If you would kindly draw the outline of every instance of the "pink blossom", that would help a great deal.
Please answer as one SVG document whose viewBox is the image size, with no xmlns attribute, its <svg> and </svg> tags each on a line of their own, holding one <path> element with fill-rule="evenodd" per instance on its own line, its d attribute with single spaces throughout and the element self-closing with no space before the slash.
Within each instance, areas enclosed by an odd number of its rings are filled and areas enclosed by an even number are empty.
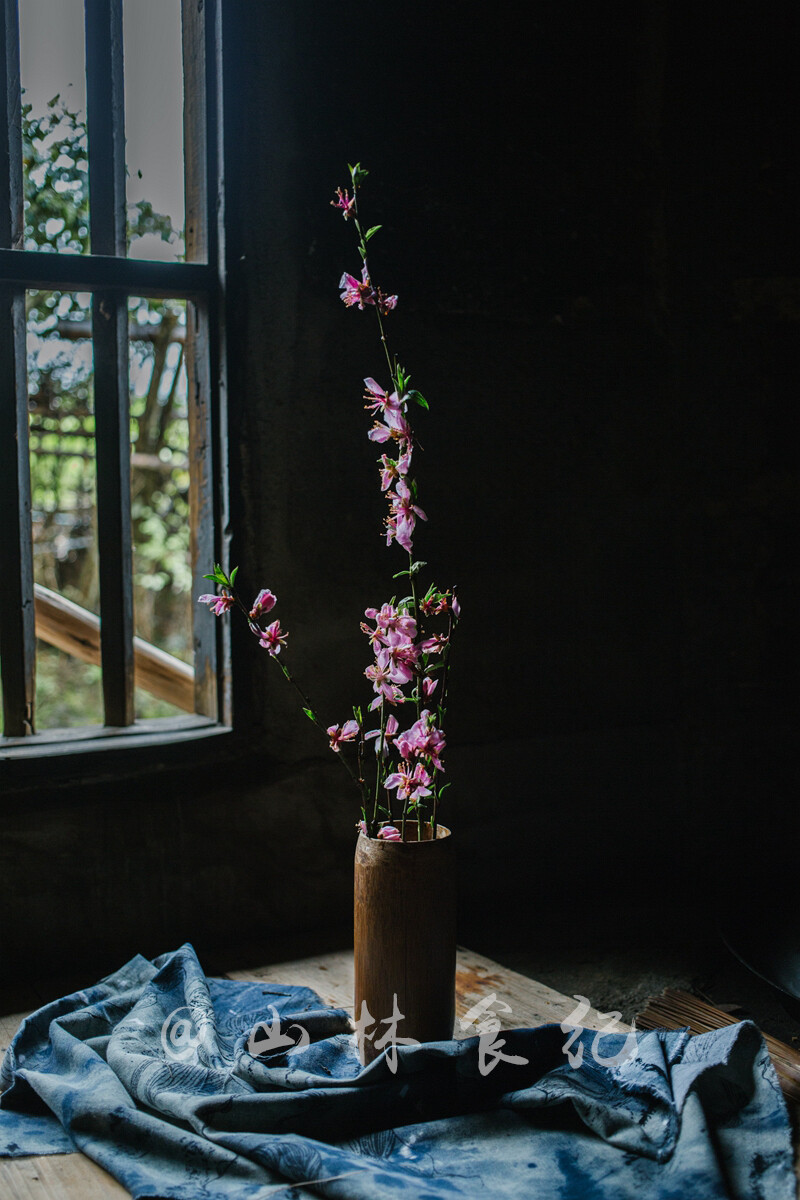
<svg viewBox="0 0 800 1200">
<path fill-rule="evenodd" d="M 412 548 L 411 536 L 414 530 L 417 517 L 427 521 L 426 515 L 420 507 L 412 502 L 412 492 L 404 478 L 399 478 L 396 484 L 394 492 L 386 493 L 390 502 L 392 514 L 387 522 L 389 533 L 387 544 L 394 538 L 405 549 L 410 552 Z"/>
<path fill-rule="evenodd" d="M 405 479 L 401 478 L 397 484 L 394 493 L 390 493 L 389 497 L 393 512 L 401 519 L 411 523 L 412 530 L 417 517 L 427 521 L 426 515 L 421 508 L 413 503 L 411 490 Z"/>
<path fill-rule="evenodd" d="M 252 620 L 257 620 L 263 615 L 269 612 L 273 608 L 277 601 L 276 596 L 268 589 L 262 589 L 258 594 L 249 615 Z"/>
<path fill-rule="evenodd" d="M 418 657 L 418 651 L 413 639 L 393 628 L 386 635 L 384 647 L 378 652 L 377 659 L 380 664 L 389 669 L 392 682 L 400 685 L 410 682 L 414 675 L 414 671 Z"/>
<path fill-rule="evenodd" d="M 348 306 L 357 305 L 362 311 L 366 305 L 375 305 L 375 291 L 370 282 L 365 264 L 362 268 L 362 277 L 361 281 L 348 273 L 344 272 L 338 285 L 341 290 L 340 298 Z"/>
<path fill-rule="evenodd" d="M 381 443 L 385 442 L 391 439 L 392 435 L 391 431 L 388 426 L 376 421 L 373 425 L 372 429 L 368 432 L 368 438 L 373 441 Z"/>
<path fill-rule="evenodd" d="M 401 404 L 396 391 L 390 393 L 380 387 L 372 377 L 363 379 L 366 386 L 365 399 L 372 401 L 365 405 L 365 409 L 376 413 L 380 411 L 382 413 L 389 411 L 401 412 Z"/>
<path fill-rule="evenodd" d="M 388 841 L 402 841 L 400 832 L 394 826 L 388 825 L 384 825 L 378 831 L 377 838 Z M 367 826 L 365 821 L 361 820 L 358 824 L 359 831 L 366 837 L 368 836 Z"/>
<path fill-rule="evenodd" d="M 403 697 L 402 693 L 392 680 L 387 664 L 379 661 L 366 668 L 364 674 L 373 683 L 373 690 L 378 694 L 375 701 L 371 703 L 370 708 L 377 707 L 383 697 L 391 704 L 402 702 Z"/>
<path fill-rule="evenodd" d="M 337 199 L 330 202 L 332 206 L 342 210 L 345 221 L 353 214 L 355 203 L 355 196 L 351 198 L 348 193 L 347 189 L 337 188 L 336 191 Z"/>
<path fill-rule="evenodd" d="M 259 633 L 259 642 L 262 647 L 266 649 L 271 656 L 276 657 L 280 652 L 281 646 L 285 645 L 288 634 L 282 632 L 280 628 L 280 624 L 277 619 L 263 631 Z"/>
<path fill-rule="evenodd" d="M 373 628 L 361 621 L 360 626 L 361 630 L 368 636 L 370 643 L 374 650 L 383 645 L 384 631 L 378 626 Z"/>
<path fill-rule="evenodd" d="M 387 408 L 384 413 L 384 417 L 392 433 L 392 437 L 400 441 L 406 442 L 410 444 L 412 437 L 411 428 L 403 413 L 402 409 Z"/>
<path fill-rule="evenodd" d="M 215 615 L 219 616 L 230 610 L 234 603 L 234 597 L 224 589 L 220 595 L 212 594 L 208 594 L 202 595 L 198 598 L 198 602 L 208 604 L 211 610 Z"/>
<path fill-rule="evenodd" d="M 369 439 L 381 443 L 385 442 L 393 438 L 401 442 L 410 444 L 412 436 L 411 428 L 402 412 L 388 407 L 383 413 L 386 424 L 376 421 L 368 434 Z"/>
<path fill-rule="evenodd" d="M 441 653 L 444 648 L 448 643 L 448 637 L 445 635 L 434 635 L 418 644 L 418 648 L 421 653 Z"/>
<path fill-rule="evenodd" d="M 460 606 L 456 596 L 449 591 L 442 593 L 435 591 L 418 602 L 422 612 L 427 616 L 438 615 L 450 611 L 457 620 L 460 614 Z"/>
<path fill-rule="evenodd" d="M 387 490 L 392 486 L 393 481 L 399 477 L 397 462 L 391 459 L 384 453 L 379 461 L 380 465 L 381 488 L 383 492 Z"/>
<path fill-rule="evenodd" d="M 327 732 L 330 738 L 330 748 L 335 752 L 339 753 L 341 743 L 354 740 L 358 733 L 359 727 L 356 720 L 352 719 L 345 722 L 343 726 L 335 725 L 328 728 Z"/>
<path fill-rule="evenodd" d="M 419 600 L 419 608 L 425 616 L 431 616 L 439 614 L 443 611 L 441 601 L 441 597 L 436 595 L 429 597 L 425 597 Z"/>
<path fill-rule="evenodd" d="M 432 595 L 425 597 L 419 601 L 419 606 L 422 612 L 427 616 L 432 616 L 440 614 L 447 611 L 448 605 L 447 595 L 435 591 Z"/>
<path fill-rule="evenodd" d="M 425 677 L 422 681 L 422 693 L 425 698 L 432 696 L 438 684 L 438 680 L 430 677 Z"/>
<path fill-rule="evenodd" d="M 398 295 L 394 295 L 386 296 L 379 287 L 377 290 L 377 300 L 378 306 L 382 314 L 385 315 L 390 311 L 396 308 L 398 301 Z"/>
<path fill-rule="evenodd" d="M 429 710 L 424 710 L 418 721 L 413 724 L 409 730 L 397 737 L 396 742 L 397 749 L 404 759 L 408 759 L 412 754 L 421 758 L 428 758 L 433 766 L 438 770 L 444 770 L 440 757 L 446 745 L 444 734 L 435 724 L 435 720 Z"/>
<path fill-rule="evenodd" d="M 396 460 L 391 459 L 384 453 L 379 461 L 380 466 L 381 486 L 383 491 L 387 491 L 394 481 L 406 475 L 410 467 L 411 455 L 411 446 Z"/>
<path fill-rule="evenodd" d="M 396 527 L 395 538 L 399 545 L 410 554 L 413 549 L 412 535 L 414 527 L 413 523 L 399 519 L 398 518 Z"/>
<path fill-rule="evenodd" d="M 386 531 L 386 546 L 391 545 L 392 541 L 397 539 L 398 530 L 397 519 L 392 514 L 385 519 Z M 412 548 L 411 544 L 407 544 L 403 547 L 410 553 Z M 407 542 L 410 540 L 406 537 L 403 541 Z M 402 541 L 400 544 L 403 545 Z"/>
<path fill-rule="evenodd" d="M 398 798 L 404 798 L 415 800 L 431 794 L 431 789 L 427 786 L 432 780 L 422 764 L 418 762 L 410 774 L 406 762 L 400 762 L 398 771 L 388 776 L 384 785 L 387 790 L 397 789 Z"/>
<path fill-rule="evenodd" d="M 383 756 L 385 757 L 388 753 L 390 744 L 399 727 L 399 723 L 396 717 L 391 713 L 385 723 L 383 739 Z M 376 739 L 376 754 L 380 753 L 381 743 L 380 741 L 381 729 L 376 729 L 365 733 L 365 740 Z"/>
<path fill-rule="evenodd" d="M 371 630 L 363 622 L 361 627 L 363 631 L 369 634 L 372 641 L 385 642 L 385 635 L 394 630 L 413 640 L 417 633 L 416 619 L 403 612 L 399 612 L 391 603 L 385 603 L 380 610 L 369 608 L 365 610 L 365 616 L 376 621 L 376 631 Z"/>
<path fill-rule="evenodd" d="M 413 549 L 412 535 L 415 527 L 415 519 L 391 514 L 385 521 L 387 532 L 387 547 L 394 540 L 410 554 Z"/>
</svg>

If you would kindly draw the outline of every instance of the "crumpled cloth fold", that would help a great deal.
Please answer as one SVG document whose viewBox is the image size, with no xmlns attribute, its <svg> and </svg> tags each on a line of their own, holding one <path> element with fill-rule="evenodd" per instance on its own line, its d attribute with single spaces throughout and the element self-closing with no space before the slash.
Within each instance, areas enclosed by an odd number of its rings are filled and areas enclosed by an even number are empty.
<svg viewBox="0 0 800 1200">
<path fill-rule="evenodd" d="M 137 1198 L 232 1200 L 324 1196 L 347 1200 L 458 1200 L 488 1196 L 545 1200 L 795 1200 L 790 1124 L 773 1066 L 758 1030 L 749 1021 L 691 1039 L 686 1031 L 636 1033 L 635 1055 L 623 1055 L 623 1035 L 580 1032 L 567 1056 L 561 1025 L 502 1032 L 494 1058 L 478 1038 L 388 1048 L 369 1068 L 360 1067 L 347 1012 L 327 1007 L 310 989 L 279 983 L 246 983 L 206 978 L 191 945 L 151 961 L 139 956 L 92 987 L 49 1004 L 23 1021 L 0 1067 L 0 1156 L 52 1154 L 81 1150 L 115 1176 Z"/>
</svg>

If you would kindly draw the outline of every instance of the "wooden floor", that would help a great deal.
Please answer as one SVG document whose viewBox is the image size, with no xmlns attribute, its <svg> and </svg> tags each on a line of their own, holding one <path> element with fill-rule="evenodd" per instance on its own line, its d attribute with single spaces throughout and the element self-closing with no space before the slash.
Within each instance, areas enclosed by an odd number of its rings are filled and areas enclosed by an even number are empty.
<svg viewBox="0 0 800 1200">
<path fill-rule="evenodd" d="M 459 1020 L 477 1002 L 492 994 L 509 1006 L 510 1011 L 497 1011 L 502 1028 L 524 1027 L 565 1020 L 576 1010 L 576 1000 L 468 950 L 460 949 L 457 962 L 456 1037 L 474 1036 L 474 1028 L 460 1029 Z M 129 1193 L 101 1168 L 81 1153 L 75 1154 L 0 1160 L 0 1199 L 5 1200 L 102 1200 L 127 1197 Z M 311 987 L 325 1002 L 353 1011 L 353 970 L 352 953 L 339 952 L 296 961 L 249 968 L 229 973 L 232 979 L 284 982 Z M 25 1012 L 0 1018 L 0 1055 L 4 1053 Z M 590 1009 L 580 1022 L 588 1029 L 604 1029 L 608 1024 L 596 1010 Z"/>
</svg>

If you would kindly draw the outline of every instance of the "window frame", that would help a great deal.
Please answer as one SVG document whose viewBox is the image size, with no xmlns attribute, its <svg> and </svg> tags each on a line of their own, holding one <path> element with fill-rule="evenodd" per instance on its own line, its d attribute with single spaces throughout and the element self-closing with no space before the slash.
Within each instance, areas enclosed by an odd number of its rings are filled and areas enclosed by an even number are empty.
<svg viewBox="0 0 800 1200">
<path fill-rule="evenodd" d="M 132 551 L 131 546 L 127 296 L 187 299 L 187 372 L 189 381 L 191 552 L 194 595 L 205 586 L 201 577 L 212 561 L 226 562 L 227 479 L 223 302 L 224 211 L 222 184 L 221 0 L 181 0 L 183 53 L 186 228 L 186 260 L 180 264 L 127 258 L 122 21 L 122 0 L 84 0 L 85 15 L 91 254 L 77 255 L 23 250 L 24 233 L 18 0 L 0 0 L 6 50 L 0 58 L 0 107 L 5 118 L 0 142 L 0 510 L 6 515 L 0 526 L 0 652 L 3 664 L 3 735 L 0 739 L 0 761 L 23 768 L 23 760 L 67 758 L 67 774 L 85 757 L 87 769 L 93 757 L 151 755 L 154 749 L 231 731 L 229 634 L 207 609 L 197 610 L 193 624 L 195 715 L 136 722 L 134 708 Z M 105 725 L 34 733 L 35 643 L 26 357 L 25 290 L 31 288 L 91 292 L 95 399 L 101 655 Z"/>
</svg>

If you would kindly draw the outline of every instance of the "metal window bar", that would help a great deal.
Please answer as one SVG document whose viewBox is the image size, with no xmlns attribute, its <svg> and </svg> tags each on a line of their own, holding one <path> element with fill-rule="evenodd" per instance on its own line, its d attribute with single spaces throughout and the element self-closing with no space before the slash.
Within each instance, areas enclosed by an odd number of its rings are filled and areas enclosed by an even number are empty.
<svg viewBox="0 0 800 1200">
<path fill-rule="evenodd" d="M 186 209 L 185 251 L 188 264 L 219 263 L 218 223 L 221 219 L 220 200 L 222 194 L 217 145 L 217 109 L 219 89 L 219 13 L 217 3 L 189 3 L 182 5 L 182 31 L 184 88 L 184 185 Z M 194 597 L 208 589 L 202 577 L 213 561 L 226 562 L 227 556 L 216 542 L 213 515 L 220 508 L 220 498 L 206 448 L 222 442 L 219 425 L 221 381 L 219 349 L 223 335 L 216 288 L 187 305 L 186 365 L 187 369 L 190 464 L 190 547 Z M 217 662 L 225 659 L 220 638 L 226 636 L 218 622 L 201 618 L 194 622 L 195 711 L 208 716 L 230 716 L 220 710 Z"/>
<path fill-rule="evenodd" d="M 27 394 L 26 371 L 25 293 L 19 286 L 0 285 L 0 511 L 4 515 L 0 525 L 0 658 L 2 665 L 4 732 L 10 736 L 24 736 L 34 732 L 35 649 L 30 488 L 28 465 L 27 407 L 17 401 Z M 5 119 L 0 141 L 0 246 L 10 252 L 21 243 L 23 232 L 23 212 L 19 30 L 16 0 L 2 0 L 4 49 L 0 57 L 0 108 Z"/>
<path fill-rule="evenodd" d="M 96 442 L 101 654 L 105 724 L 126 727 L 134 722 L 132 554 L 131 538 L 127 300 L 123 294 L 100 291 L 92 295 L 92 313 Z M 91 251 L 123 258 L 126 254 L 126 218 L 122 0 L 85 0 L 87 111 Z"/>
<path fill-rule="evenodd" d="M 192 562 L 196 596 L 209 561 L 227 561 L 219 536 L 226 499 L 224 463 L 214 464 L 214 450 L 224 435 L 224 362 L 219 285 L 222 249 L 221 162 L 218 137 L 221 107 L 220 0 L 182 0 L 185 107 L 187 261 L 183 263 L 151 262 L 126 258 L 122 0 L 85 0 L 90 193 L 91 254 L 83 256 L 29 252 L 22 249 L 24 230 L 17 0 L 1 0 L 5 50 L 0 61 L 0 105 L 7 120 L 0 141 L 0 507 L 0 656 L 2 660 L 4 736 L 20 738 L 33 733 L 35 638 L 31 540 L 25 328 L 25 288 L 91 291 L 93 304 L 103 687 L 106 724 L 120 727 L 133 724 L 134 655 L 131 556 L 127 296 L 131 295 L 188 298 L 187 357 L 189 384 Z M 230 722 L 229 679 L 221 692 L 217 686 L 220 662 L 228 663 L 227 635 L 204 609 L 194 624 L 195 712 Z"/>
</svg>

